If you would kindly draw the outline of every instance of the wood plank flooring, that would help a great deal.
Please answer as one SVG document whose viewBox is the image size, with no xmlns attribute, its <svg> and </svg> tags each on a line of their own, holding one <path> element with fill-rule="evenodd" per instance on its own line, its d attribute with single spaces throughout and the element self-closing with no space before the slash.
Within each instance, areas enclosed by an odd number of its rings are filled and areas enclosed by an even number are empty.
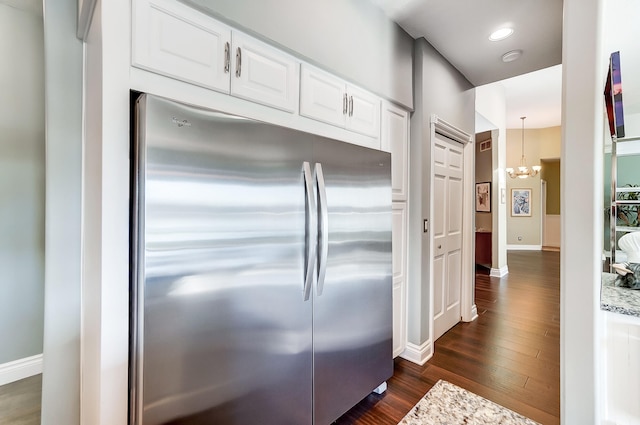
<svg viewBox="0 0 640 425">
<path fill-rule="evenodd" d="M 560 261 L 558 252 L 536 251 L 510 251 L 508 255 L 509 275 L 502 279 L 488 277 L 486 271 L 478 270 L 476 274 L 475 300 L 479 316 L 474 322 L 458 324 L 436 341 L 434 356 L 422 367 L 402 359 L 396 359 L 394 376 L 389 380 L 387 392 L 380 396 L 372 394 L 340 418 L 336 424 L 395 425 L 440 378 L 446 380 L 546 425 L 560 424 L 559 339 L 560 295 L 559 290 Z"/>
<path fill-rule="evenodd" d="M 0 425 L 39 425 L 41 416 L 41 398 L 42 376 L 43 375 L 40 374 L 4 385 L 0 387 Z"/>
</svg>

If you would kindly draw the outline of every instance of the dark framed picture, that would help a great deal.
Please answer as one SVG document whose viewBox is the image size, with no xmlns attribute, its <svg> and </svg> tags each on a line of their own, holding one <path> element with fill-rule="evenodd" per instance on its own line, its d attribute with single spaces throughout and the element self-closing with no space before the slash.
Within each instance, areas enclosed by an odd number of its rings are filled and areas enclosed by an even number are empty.
<svg viewBox="0 0 640 425">
<path fill-rule="evenodd" d="M 620 59 L 620 52 L 616 51 L 611 54 L 604 95 L 610 133 L 612 137 L 622 138 L 625 136 L 623 104 L 622 95 L 622 85 Z"/>
<path fill-rule="evenodd" d="M 476 183 L 476 190 L 475 195 L 476 203 L 475 201 L 476 208 L 476 212 L 491 212 L 491 182 L 485 182 L 481 183 Z"/>
<path fill-rule="evenodd" d="M 511 189 L 511 216 L 518 217 L 531 217 L 531 189 L 525 189 L 519 188 L 517 189 Z"/>
</svg>

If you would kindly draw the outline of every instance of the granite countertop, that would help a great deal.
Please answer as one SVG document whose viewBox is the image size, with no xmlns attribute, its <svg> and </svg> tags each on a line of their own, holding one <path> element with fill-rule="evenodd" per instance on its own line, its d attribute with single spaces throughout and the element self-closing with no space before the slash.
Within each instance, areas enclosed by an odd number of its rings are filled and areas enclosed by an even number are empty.
<svg viewBox="0 0 640 425">
<path fill-rule="evenodd" d="M 604 310 L 633 316 L 640 317 L 640 290 L 636 290 L 622 287 L 616 287 L 614 283 L 617 275 L 613 273 L 602 272 L 601 302 L 601 309 Z"/>
<path fill-rule="evenodd" d="M 540 424 L 513 411 L 446 381 L 440 380 L 434 386 L 402 420 L 398 425 L 440 425 L 447 424 L 454 425 L 458 424 L 479 425 L 540 425 Z"/>
</svg>

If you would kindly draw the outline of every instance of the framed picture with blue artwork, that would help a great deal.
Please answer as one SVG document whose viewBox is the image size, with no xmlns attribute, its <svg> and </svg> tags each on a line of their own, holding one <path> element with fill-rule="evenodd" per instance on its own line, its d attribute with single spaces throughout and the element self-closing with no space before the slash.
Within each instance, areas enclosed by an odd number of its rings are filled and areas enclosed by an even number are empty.
<svg viewBox="0 0 640 425">
<path fill-rule="evenodd" d="M 511 216 L 516 217 L 531 217 L 531 189 L 515 188 L 511 190 Z"/>
</svg>

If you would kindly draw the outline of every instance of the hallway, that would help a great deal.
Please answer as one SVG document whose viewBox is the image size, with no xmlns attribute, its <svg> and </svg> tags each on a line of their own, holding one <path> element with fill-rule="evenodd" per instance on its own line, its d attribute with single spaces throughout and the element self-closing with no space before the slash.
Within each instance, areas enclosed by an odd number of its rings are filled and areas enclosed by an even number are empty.
<svg viewBox="0 0 640 425">
<path fill-rule="evenodd" d="M 389 380 L 386 394 L 379 396 L 372 394 L 338 420 L 337 424 L 396 424 L 439 379 L 444 379 L 546 425 L 560 424 L 560 355 L 559 351 L 560 321 L 560 253 L 543 251 L 510 251 L 508 255 L 509 275 L 503 279 L 491 278 L 483 271 L 477 270 L 476 277 L 475 301 L 478 309 L 478 319 L 470 323 L 460 323 L 435 342 L 435 355 L 422 367 L 399 358 L 395 362 L 395 375 Z"/>
</svg>

